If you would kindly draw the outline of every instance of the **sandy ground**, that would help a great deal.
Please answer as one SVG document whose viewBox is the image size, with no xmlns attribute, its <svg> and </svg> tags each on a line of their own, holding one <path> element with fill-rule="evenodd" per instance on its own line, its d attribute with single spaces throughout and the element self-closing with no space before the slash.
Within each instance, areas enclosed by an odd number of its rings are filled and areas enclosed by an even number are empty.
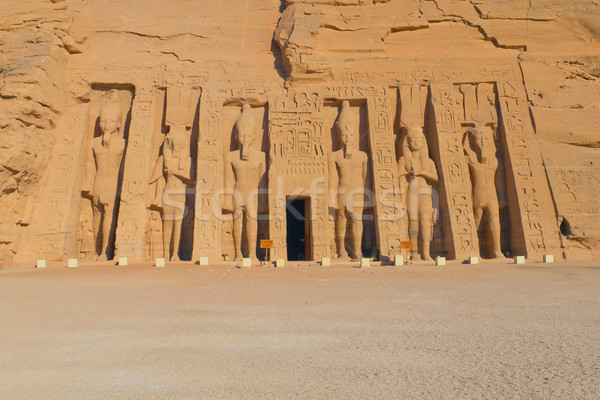
<svg viewBox="0 0 600 400">
<path fill-rule="evenodd" d="M 0 399 L 347 399 L 600 399 L 600 264 L 511 265 L 378 267 L 363 269 L 340 266 L 325 267 L 305 265 L 280 269 L 256 267 L 242 270 L 230 267 L 203 267 L 180 263 L 161 270 L 147 265 L 7 270 L 0 271 Z"/>
</svg>

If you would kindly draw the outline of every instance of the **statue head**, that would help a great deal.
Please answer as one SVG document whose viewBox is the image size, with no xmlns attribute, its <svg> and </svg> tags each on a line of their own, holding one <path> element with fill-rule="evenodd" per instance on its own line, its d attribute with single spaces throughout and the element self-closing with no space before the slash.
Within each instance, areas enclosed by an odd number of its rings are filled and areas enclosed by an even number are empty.
<svg viewBox="0 0 600 400">
<path fill-rule="evenodd" d="M 108 133 L 108 134 L 116 132 L 121 128 L 122 116 L 122 112 L 121 108 L 119 104 L 115 102 L 109 102 L 102 106 L 99 117 L 99 125 L 102 133 Z"/>
<path fill-rule="evenodd" d="M 480 153 L 486 152 L 488 148 L 490 148 L 493 141 L 492 132 L 486 127 L 482 125 L 478 125 L 473 128 L 469 128 L 469 134 L 471 137 L 471 142 L 475 149 Z"/>
<path fill-rule="evenodd" d="M 410 125 L 405 128 L 406 132 L 406 137 L 408 148 L 411 152 L 417 152 L 424 148 L 425 142 L 424 144 L 425 139 L 422 127 L 415 125 Z"/>
<path fill-rule="evenodd" d="M 337 121 L 335 125 L 339 133 L 341 142 L 346 149 L 352 149 L 356 144 L 358 138 L 357 131 L 357 125 L 355 119 L 351 113 L 349 101 L 345 100 L 342 103 L 341 110 Z"/>
<path fill-rule="evenodd" d="M 254 140 L 255 134 L 254 136 L 255 123 L 254 119 L 251 114 L 251 106 L 245 102 L 242 107 L 241 115 L 240 116 L 235 124 L 234 128 L 236 140 L 240 144 L 242 152 L 242 159 L 247 159 L 248 151 L 250 147 Z"/>
</svg>

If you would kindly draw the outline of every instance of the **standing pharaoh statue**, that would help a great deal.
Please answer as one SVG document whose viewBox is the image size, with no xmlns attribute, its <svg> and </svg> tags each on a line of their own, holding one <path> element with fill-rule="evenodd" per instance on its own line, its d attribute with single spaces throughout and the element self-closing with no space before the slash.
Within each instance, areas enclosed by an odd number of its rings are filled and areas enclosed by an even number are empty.
<svg viewBox="0 0 600 400">
<path fill-rule="evenodd" d="M 223 211 L 227 213 L 233 213 L 233 238 L 235 253 L 234 260 L 239 260 L 243 257 L 242 248 L 242 239 L 244 233 L 247 240 L 248 248 L 248 257 L 256 259 L 258 196 L 259 186 L 266 170 L 266 156 L 264 152 L 257 151 L 251 147 L 255 136 L 255 121 L 251 114 L 252 110 L 250 104 L 244 104 L 240 115 L 234 127 L 235 138 L 239 145 L 239 149 L 225 154 L 224 159 L 224 172 L 226 196 Z"/>
<path fill-rule="evenodd" d="M 85 182 L 82 192 L 91 196 L 93 211 L 93 230 L 96 248 L 100 247 L 100 255 L 98 259 L 108 260 L 110 256 L 108 251 L 112 228 L 116 225 L 117 213 L 116 206 L 120 191 L 119 178 L 121 165 L 126 143 L 121 134 L 122 118 L 122 111 L 119 103 L 112 99 L 100 109 L 99 124 L 102 135 L 92 139 L 85 166 Z"/>
<path fill-rule="evenodd" d="M 405 201 L 409 220 L 408 229 L 409 238 L 413 245 L 411 258 L 415 259 L 419 255 L 422 260 L 431 260 L 430 251 L 430 243 L 432 239 L 433 228 L 436 221 L 436 211 L 433 207 L 432 194 L 432 186 L 438 182 L 437 170 L 434 161 L 429 156 L 426 139 L 421 126 L 412 125 L 404 128 L 404 134 L 401 140 L 401 148 L 402 154 L 398 161 L 398 171 L 400 182 L 400 189 Z"/>
<path fill-rule="evenodd" d="M 191 168 L 190 145 L 190 137 L 185 126 L 177 125 L 172 126 L 163 143 L 162 170 L 165 182 L 162 200 L 161 214 L 163 230 L 163 257 L 168 260 L 179 261 L 179 251 L 182 223 L 185 216 L 186 206 L 186 188 L 191 182 L 190 174 Z"/>
<path fill-rule="evenodd" d="M 365 184 L 367 172 L 367 163 L 368 157 L 366 153 L 357 149 L 359 139 L 357 122 L 351 114 L 349 101 L 343 101 L 340 113 L 335 126 L 340 136 L 340 140 L 343 148 L 328 155 L 328 163 L 329 189 L 336 213 L 335 222 L 335 239 L 337 259 L 348 259 L 349 255 L 345 246 L 347 226 L 349 223 L 350 227 L 351 256 L 354 261 L 362 257 L 361 244 L 363 225 L 362 218 L 363 214 L 365 193 Z"/>
<path fill-rule="evenodd" d="M 468 129 L 463 140 L 463 146 L 469 167 L 472 188 L 474 213 L 476 226 L 479 228 L 485 213 L 485 222 L 488 226 L 489 236 L 486 240 L 487 252 L 495 258 L 503 257 L 501 250 L 501 230 L 499 216 L 499 205 L 495 182 L 495 178 L 499 164 L 496 154 L 496 149 L 492 131 L 483 125 Z"/>
<path fill-rule="evenodd" d="M 192 165 L 190 151 L 190 144 L 193 112 L 195 97 L 191 89 L 176 87 L 167 89 L 167 106 L 165 118 L 165 125 L 169 128 L 162 145 L 162 154 L 158 157 L 149 182 L 153 187 L 147 206 L 160 210 L 162 225 L 163 257 L 167 260 L 180 261 L 179 251 L 183 219 L 186 215 L 186 188 L 192 184 Z"/>
</svg>

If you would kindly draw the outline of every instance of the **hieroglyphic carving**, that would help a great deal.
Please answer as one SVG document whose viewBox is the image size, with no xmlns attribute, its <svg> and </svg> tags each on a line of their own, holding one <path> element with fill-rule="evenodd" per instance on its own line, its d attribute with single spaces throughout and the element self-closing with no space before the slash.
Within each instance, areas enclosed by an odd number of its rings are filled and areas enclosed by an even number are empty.
<svg viewBox="0 0 600 400">
<path fill-rule="evenodd" d="M 84 154 L 83 148 L 86 141 L 88 108 L 87 103 L 69 108 L 65 111 L 56 128 L 56 142 L 54 146 L 53 153 L 41 183 L 40 193 L 30 219 L 20 241 L 20 246 L 15 257 L 15 262 L 36 260 L 43 257 L 56 260 L 77 256 L 77 237 L 81 194 L 80 189 L 82 178 L 82 165 Z"/>
<path fill-rule="evenodd" d="M 391 104 L 388 87 L 377 87 L 377 95 L 367 97 L 367 107 L 369 127 L 369 146 L 372 158 L 374 191 L 376 200 L 375 209 L 377 240 L 380 256 L 383 262 L 401 251 L 400 242 L 407 239 L 403 221 L 406 209 L 401 200 L 395 152 L 395 139 L 393 131 L 393 122 L 394 108 Z"/>
<path fill-rule="evenodd" d="M 442 82 L 446 83 L 461 82 L 487 82 L 491 83 L 500 80 L 506 80 L 512 78 L 513 71 L 511 66 L 490 64 L 481 66 L 477 68 L 468 68 L 460 67 L 452 68 L 446 65 L 442 68 L 431 69 L 431 65 L 427 65 L 404 67 L 394 67 L 394 71 L 382 72 L 343 70 L 339 72 L 335 71 L 334 81 L 339 82 L 346 87 L 384 84 L 395 85 L 402 85 L 425 84 L 429 82 Z"/>
<path fill-rule="evenodd" d="M 140 261 L 144 259 L 145 223 L 146 219 L 146 202 L 148 183 L 152 161 L 152 155 L 156 100 L 153 94 L 146 93 L 138 89 L 133 102 L 127 148 L 124 166 L 119 215 L 116 236 L 116 254 Z"/>
<path fill-rule="evenodd" d="M 450 84 L 432 83 L 430 87 L 430 96 L 433 110 L 434 126 L 432 130 L 434 142 L 433 153 L 439 167 L 440 185 L 440 204 L 445 207 L 444 220 L 445 231 L 444 236 L 445 246 L 449 258 L 461 259 L 479 254 L 477 231 L 475 226 L 471 196 L 471 188 L 468 181 L 468 171 L 464 157 L 456 112 L 456 102 L 454 89 Z"/>
<path fill-rule="evenodd" d="M 208 257 L 211 262 L 222 261 L 221 241 L 222 231 L 222 221 L 220 217 L 220 197 L 218 192 L 223 187 L 222 138 L 220 134 L 220 118 L 224 100 L 216 95 L 212 89 L 204 89 L 200 101 L 200 107 L 197 164 L 195 217 L 194 232 L 193 261 L 202 256 Z"/>
<path fill-rule="evenodd" d="M 270 237 L 274 242 L 272 258 L 287 258 L 286 227 L 286 196 L 305 196 L 310 198 L 312 251 L 312 259 L 330 256 L 329 238 L 328 203 L 325 177 L 327 173 L 327 155 L 325 149 L 325 140 L 322 116 L 320 114 L 323 104 L 323 94 L 319 91 L 308 90 L 292 93 L 278 98 L 269 104 L 269 130 L 270 152 L 269 183 Z"/>
<path fill-rule="evenodd" d="M 513 250 L 523 255 L 542 254 L 549 249 L 555 249 L 559 247 L 556 227 L 552 226 L 544 220 L 544 208 L 540 200 L 548 190 L 546 176 L 537 176 L 533 163 L 532 144 L 532 135 L 527 135 L 532 128 L 527 116 L 527 105 L 516 84 L 509 82 L 497 82 L 497 89 L 502 125 L 504 145 L 507 152 L 507 160 L 513 176 L 509 180 L 512 192 L 516 197 L 518 204 L 518 214 L 514 212 L 512 216 L 513 232 L 512 242 Z"/>
</svg>

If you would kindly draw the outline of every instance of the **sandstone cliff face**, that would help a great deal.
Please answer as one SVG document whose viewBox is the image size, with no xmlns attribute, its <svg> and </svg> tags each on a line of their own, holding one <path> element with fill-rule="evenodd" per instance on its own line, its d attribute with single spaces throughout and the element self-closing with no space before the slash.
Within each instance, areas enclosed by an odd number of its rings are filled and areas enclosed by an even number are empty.
<svg viewBox="0 0 600 400">
<path fill-rule="evenodd" d="M 479 70 L 489 65 L 515 64 L 519 68 L 539 145 L 567 255 L 593 257 L 600 248 L 600 204 L 595 195 L 600 189 L 599 146 L 600 98 L 600 5 L 594 0 L 498 0 L 212 0 L 190 1 L 130 0 L 92 1 L 81 0 L 47 1 L 36 0 L 10 1 L 4 3 L 0 15 L 0 204 L 0 257 L 9 263 L 22 242 L 27 240 L 28 230 L 42 192 L 42 179 L 57 138 L 62 134 L 59 123 L 66 109 L 85 105 L 93 108 L 95 98 L 106 88 L 127 88 L 127 79 L 152 80 L 157 87 L 190 82 L 193 86 L 222 87 L 256 91 L 257 104 L 267 100 L 259 92 L 280 91 L 287 87 L 338 82 L 350 74 L 380 77 L 399 71 L 412 71 L 415 83 L 429 82 L 436 72 L 460 65 Z"/>
<path fill-rule="evenodd" d="M 37 198 L 40 182 L 53 148 L 54 129 L 57 125 L 65 100 L 67 65 L 70 51 L 75 51 L 76 43 L 69 35 L 70 19 L 69 3 L 65 1 L 30 1 L 5 1 L 0 12 L 0 202 L 0 259 L 10 260 L 15 252 L 19 224 L 26 225 L 30 223 L 31 210 Z"/>
</svg>

